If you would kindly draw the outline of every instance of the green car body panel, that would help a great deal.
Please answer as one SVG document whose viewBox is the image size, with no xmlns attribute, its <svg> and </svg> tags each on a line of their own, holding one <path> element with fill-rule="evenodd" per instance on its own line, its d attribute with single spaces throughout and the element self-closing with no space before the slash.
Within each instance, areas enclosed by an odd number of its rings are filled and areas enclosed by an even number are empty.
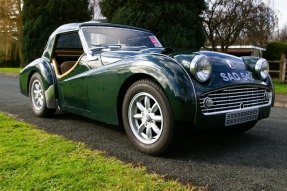
<svg viewBox="0 0 287 191">
<path fill-rule="evenodd" d="M 147 78 L 151 79 L 161 86 L 167 96 L 172 108 L 173 114 L 176 121 L 189 122 L 190 126 L 200 130 L 201 129 L 224 127 L 226 118 L 226 112 L 220 112 L 213 115 L 203 113 L 200 98 L 203 96 L 213 92 L 240 86 L 249 87 L 257 87 L 272 93 L 272 99 L 270 103 L 258 108 L 258 120 L 268 117 L 274 102 L 274 90 L 270 76 L 263 80 L 256 74 L 255 65 L 260 58 L 252 57 L 246 57 L 240 58 L 225 54 L 213 52 L 195 52 L 187 51 L 175 52 L 170 49 L 161 47 L 149 48 L 141 48 L 137 50 L 126 50 L 122 49 L 111 51 L 96 52 L 96 56 L 91 59 L 86 50 L 81 57 L 76 67 L 68 74 L 60 78 L 56 74 L 52 61 L 54 55 L 55 45 L 59 35 L 72 32 L 76 32 L 83 27 L 88 27 L 92 26 L 128 28 L 135 30 L 145 30 L 133 27 L 103 23 L 88 22 L 88 23 L 73 24 L 65 25 L 56 30 L 50 37 L 42 57 L 34 61 L 22 70 L 20 74 L 20 89 L 22 94 L 29 96 L 29 82 L 32 74 L 36 72 L 40 74 L 46 91 L 48 107 L 56 109 L 58 107 L 62 110 L 74 113 L 100 121 L 111 124 L 119 125 L 122 104 L 125 94 L 132 83 L 138 80 Z M 196 80 L 190 70 L 189 65 L 196 55 L 203 55 L 209 58 L 212 65 L 212 72 L 209 80 L 202 82 Z"/>
<path fill-rule="evenodd" d="M 111 124 L 118 124 L 118 113 L 117 107 L 122 98 L 121 91 L 126 90 L 126 85 L 130 84 L 134 79 L 138 79 L 142 77 L 154 79 L 161 84 L 168 96 L 174 111 L 175 118 L 180 121 L 189 121 L 191 116 L 195 116 L 194 110 L 190 106 L 196 104 L 193 88 L 190 80 L 185 73 L 182 67 L 176 63 L 173 59 L 155 54 L 153 55 L 146 55 L 132 56 L 131 58 L 123 60 L 94 69 L 84 71 L 78 68 L 67 76 L 59 80 L 49 72 L 49 80 L 44 79 L 45 87 L 55 84 L 57 95 L 59 105 L 61 109 Z M 28 95 L 28 85 L 29 77 L 34 72 L 40 72 L 36 68 L 43 64 L 39 63 L 40 64 L 23 69 L 20 85 L 22 94 Z"/>
<path fill-rule="evenodd" d="M 29 92 L 29 81 L 33 73 L 45 74 L 40 76 L 44 82 L 44 88 L 47 89 L 52 85 L 55 83 L 55 76 L 52 70 L 52 68 L 49 62 L 48 63 L 46 59 L 40 58 L 34 61 L 24 68 L 22 70 L 20 74 L 21 75 L 20 82 L 20 92 L 25 95 L 27 96 L 29 95 L 28 90 Z"/>
</svg>

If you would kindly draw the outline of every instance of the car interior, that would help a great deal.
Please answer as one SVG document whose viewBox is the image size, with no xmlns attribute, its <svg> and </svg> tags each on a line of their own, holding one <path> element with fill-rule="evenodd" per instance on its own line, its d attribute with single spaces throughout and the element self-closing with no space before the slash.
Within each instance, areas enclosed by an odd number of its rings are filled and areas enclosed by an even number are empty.
<svg viewBox="0 0 287 191">
<path fill-rule="evenodd" d="M 55 71 L 57 78 L 61 78 L 63 77 L 72 71 L 76 66 L 83 55 L 84 53 L 80 39 L 78 33 L 69 33 L 61 35 L 55 40 L 57 41 L 55 49 L 53 55 L 52 62 L 55 69 Z"/>
</svg>

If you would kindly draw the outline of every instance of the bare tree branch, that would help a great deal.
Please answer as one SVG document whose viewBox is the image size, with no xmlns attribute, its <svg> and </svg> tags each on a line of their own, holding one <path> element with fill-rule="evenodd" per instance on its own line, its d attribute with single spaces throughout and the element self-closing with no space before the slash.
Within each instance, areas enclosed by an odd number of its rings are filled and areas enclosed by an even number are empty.
<svg viewBox="0 0 287 191">
<path fill-rule="evenodd" d="M 212 48 L 212 50 L 216 50 L 216 46 L 220 46 L 222 52 L 226 52 L 229 46 L 240 40 L 238 39 L 244 39 L 250 44 L 261 46 L 265 45 L 268 41 L 268 37 L 271 36 L 277 24 L 277 17 L 275 12 L 260 0 L 207 0 L 208 9 L 203 13 L 205 31 L 209 44 Z"/>
</svg>

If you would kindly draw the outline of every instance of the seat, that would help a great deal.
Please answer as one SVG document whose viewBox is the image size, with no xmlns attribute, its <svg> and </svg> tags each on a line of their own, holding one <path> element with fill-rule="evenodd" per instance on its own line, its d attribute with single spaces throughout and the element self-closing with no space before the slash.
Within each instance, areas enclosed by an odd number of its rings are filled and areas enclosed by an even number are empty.
<svg viewBox="0 0 287 191">
<path fill-rule="evenodd" d="M 60 65 L 60 69 L 62 75 L 63 74 L 70 70 L 76 63 L 76 61 L 66 61 L 64 62 Z"/>
</svg>

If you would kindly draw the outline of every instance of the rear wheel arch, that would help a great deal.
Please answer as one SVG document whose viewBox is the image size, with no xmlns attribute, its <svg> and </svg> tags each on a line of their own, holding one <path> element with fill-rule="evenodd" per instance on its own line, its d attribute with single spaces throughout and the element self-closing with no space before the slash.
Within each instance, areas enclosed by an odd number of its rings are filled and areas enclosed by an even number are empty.
<svg viewBox="0 0 287 191">
<path fill-rule="evenodd" d="M 26 85 L 24 86 L 29 95 L 29 84 L 32 77 L 35 73 L 39 73 L 43 82 L 45 89 L 48 89 L 51 85 L 55 84 L 55 76 L 53 72 L 53 70 L 50 64 L 46 59 L 40 58 L 31 63 L 25 68 L 23 70 L 20 74 L 21 75 L 23 75 L 26 81 Z M 46 75 L 43 75 L 44 74 Z"/>
<path fill-rule="evenodd" d="M 32 69 L 28 76 L 27 85 L 26 89 L 27 87 L 28 97 L 32 96 L 30 94 L 30 86 L 31 80 L 33 76 L 33 75 L 38 74 L 41 79 L 42 84 L 43 82 L 43 87 L 45 92 L 44 92 L 45 94 L 47 90 L 50 89 L 49 93 L 48 91 L 49 98 L 46 97 L 46 104 L 47 108 L 53 109 L 57 108 L 56 101 L 56 90 L 54 84 L 55 83 L 53 79 L 50 77 L 44 77 L 40 71 L 37 68 L 33 70 Z M 51 95 L 51 92 L 53 92 L 53 95 Z M 51 91 L 52 88 L 55 89 Z M 51 87 L 52 85 L 53 87 Z"/>
<path fill-rule="evenodd" d="M 30 97 L 30 93 L 29 88 L 31 79 L 34 74 L 38 72 L 36 70 L 32 70 L 29 74 L 27 84 L 27 85 L 26 89 L 27 87 L 28 97 Z"/>
</svg>

